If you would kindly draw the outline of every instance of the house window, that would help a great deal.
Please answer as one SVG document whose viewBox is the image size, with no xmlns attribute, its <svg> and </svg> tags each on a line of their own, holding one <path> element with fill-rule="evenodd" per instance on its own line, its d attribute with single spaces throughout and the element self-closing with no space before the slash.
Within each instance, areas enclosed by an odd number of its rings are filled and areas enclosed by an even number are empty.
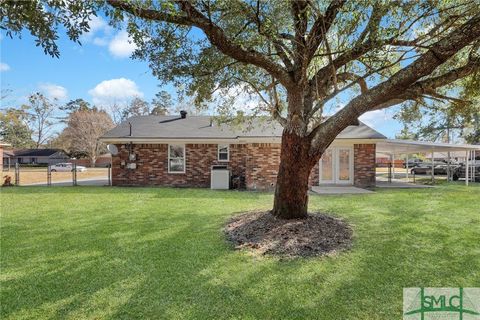
<svg viewBox="0 0 480 320">
<path fill-rule="evenodd" d="M 218 145 L 218 160 L 221 161 L 229 161 L 229 145 Z"/>
<path fill-rule="evenodd" d="M 185 173 L 185 146 L 183 145 L 169 145 L 168 154 L 168 172 L 171 173 Z"/>
</svg>

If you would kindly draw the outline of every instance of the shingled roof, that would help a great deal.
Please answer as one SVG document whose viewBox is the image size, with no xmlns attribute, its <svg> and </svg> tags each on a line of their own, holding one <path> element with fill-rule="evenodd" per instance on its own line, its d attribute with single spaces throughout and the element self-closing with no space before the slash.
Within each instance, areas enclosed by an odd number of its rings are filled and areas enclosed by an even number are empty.
<svg viewBox="0 0 480 320">
<path fill-rule="evenodd" d="M 64 151 L 60 149 L 26 149 L 24 150 L 15 150 L 14 153 L 15 157 L 49 157 L 53 155 L 58 152 L 60 152 L 64 153 Z"/>
<path fill-rule="evenodd" d="M 187 140 L 218 139 L 264 138 L 281 138 L 283 128 L 276 121 L 270 121 L 260 118 L 253 121 L 250 125 L 244 124 L 245 130 L 239 127 L 226 124 L 217 125 L 210 116 L 187 116 L 185 119 L 178 116 L 138 116 L 130 118 L 102 136 L 101 140 L 107 142 L 115 142 L 116 139 L 129 139 L 133 141 L 137 139 L 183 139 Z M 385 136 L 360 121 L 359 126 L 349 126 L 338 135 L 336 139 L 386 139 Z M 130 133 L 130 123 L 131 125 L 131 136 Z"/>
</svg>

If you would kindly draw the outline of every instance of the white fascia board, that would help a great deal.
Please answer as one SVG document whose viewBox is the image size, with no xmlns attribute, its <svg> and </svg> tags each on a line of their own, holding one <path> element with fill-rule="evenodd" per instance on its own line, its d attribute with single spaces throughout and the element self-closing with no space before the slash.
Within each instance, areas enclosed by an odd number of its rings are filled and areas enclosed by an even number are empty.
<svg viewBox="0 0 480 320">
<path fill-rule="evenodd" d="M 138 144 L 170 144 L 174 143 L 187 144 L 206 144 L 229 143 L 235 143 L 239 140 L 234 138 L 230 139 L 209 139 L 211 138 L 186 139 L 174 138 L 170 139 L 148 138 L 99 138 L 99 141 L 106 143 L 117 144 L 123 144 L 127 143 Z"/>
<path fill-rule="evenodd" d="M 331 146 L 343 146 L 359 144 L 376 144 L 385 140 L 386 139 L 336 139 L 332 142 Z"/>
</svg>

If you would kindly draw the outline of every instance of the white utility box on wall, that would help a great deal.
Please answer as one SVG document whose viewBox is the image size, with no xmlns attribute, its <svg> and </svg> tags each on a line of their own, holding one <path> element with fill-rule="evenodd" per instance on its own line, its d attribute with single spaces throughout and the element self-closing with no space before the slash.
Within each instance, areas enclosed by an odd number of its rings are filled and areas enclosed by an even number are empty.
<svg viewBox="0 0 480 320">
<path fill-rule="evenodd" d="M 220 166 L 216 165 L 218 166 L 212 166 L 211 169 L 211 189 L 221 189 L 228 190 L 230 186 L 230 170 L 225 166 Z"/>
</svg>

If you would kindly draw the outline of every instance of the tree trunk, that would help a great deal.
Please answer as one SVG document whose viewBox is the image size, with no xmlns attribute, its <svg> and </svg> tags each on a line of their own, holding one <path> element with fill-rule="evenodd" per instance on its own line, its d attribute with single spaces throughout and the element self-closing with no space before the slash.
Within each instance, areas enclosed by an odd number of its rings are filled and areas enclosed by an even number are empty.
<svg viewBox="0 0 480 320">
<path fill-rule="evenodd" d="M 91 156 L 90 159 L 90 163 L 92 168 L 94 168 L 96 163 L 96 156 Z"/>
<path fill-rule="evenodd" d="M 309 155 L 310 145 L 310 139 L 307 137 L 300 137 L 293 133 L 289 133 L 285 129 L 282 136 L 281 156 L 279 169 L 276 186 L 274 204 L 272 214 L 279 218 L 288 219 L 303 218 L 307 217 L 308 201 L 308 184 L 310 173 L 315 164 L 317 157 L 312 157 Z"/>
</svg>

